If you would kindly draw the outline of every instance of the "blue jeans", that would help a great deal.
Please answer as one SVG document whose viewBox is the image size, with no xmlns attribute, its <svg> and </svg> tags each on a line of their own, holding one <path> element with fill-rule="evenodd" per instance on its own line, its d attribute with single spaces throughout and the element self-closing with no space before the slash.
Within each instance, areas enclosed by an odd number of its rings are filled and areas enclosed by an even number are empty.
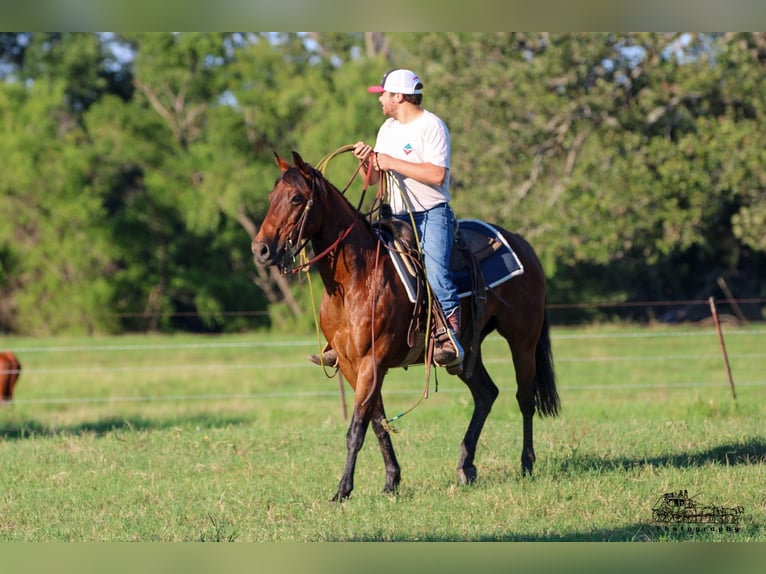
<svg viewBox="0 0 766 574">
<path fill-rule="evenodd" d="M 412 214 L 423 253 L 426 276 L 434 295 L 441 305 L 445 315 L 448 316 L 460 303 L 457 289 L 454 283 L 452 274 L 450 270 L 450 260 L 454 237 L 455 220 L 453 211 L 447 202 L 423 212 L 416 212 Z M 409 214 L 398 214 L 394 217 L 412 224 Z"/>
</svg>

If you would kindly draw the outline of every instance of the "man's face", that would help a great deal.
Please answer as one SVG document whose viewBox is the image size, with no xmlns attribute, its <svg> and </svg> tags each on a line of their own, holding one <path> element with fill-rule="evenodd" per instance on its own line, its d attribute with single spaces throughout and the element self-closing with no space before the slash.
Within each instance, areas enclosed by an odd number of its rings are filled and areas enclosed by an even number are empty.
<svg viewBox="0 0 766 574">
<path fill-rule="evenodd" d="M 395 117 L 395 108 L 401 95 L 383 91 L 380 95 L 379 100 L 384 116 L 389 117 Z"/>
</svg>

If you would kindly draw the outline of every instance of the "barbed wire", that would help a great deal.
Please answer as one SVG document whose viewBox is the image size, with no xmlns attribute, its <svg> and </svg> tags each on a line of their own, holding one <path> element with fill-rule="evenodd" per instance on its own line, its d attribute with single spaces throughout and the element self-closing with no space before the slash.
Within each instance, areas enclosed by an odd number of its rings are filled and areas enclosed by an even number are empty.
<svg viewBox="0 0 766 574">
<path fill-rule="evenodd" d="M 709 304 L 709 299 L 693 299 L 691 300 L 666 300 L 644 301 L 622 302 L 594 302 L 572 303 L 551 303 L 547 304 L 547 309 L 572 309 L 595 308 L 611 308 L 622 307 L 626 308 L 637 307 L 670 307 L 695 306 L 697 305 L 707 307 Z M 766 304 L 766 298 L 744 298 L 740 299 L 722 299 L 716 301 L 721 304 Z"/>
<path fill-rule="evenodd" d="M 617 302 L 605 301 L 586 302 L 549 303 L 545 306 L 549 311 L 595 309 L 637 308 L 670 307 L 690 307 L 697 306 L 708 307 L 709 299 L 687 299 L 685 300 L 656 300 Z M 240 310 L 218 311 L 207 313 L 193 310 L 168 312 L 160 311 L 112 312 L 97 313 L 99 316 L 126 319 L 187 318 L 216 318 L 220 317 L 231 318 L 263 317 L 267 318 L 271 315 L 268 310 Z M 731 305 L 735 306 L 757 304 L 766 305 L 766 297 L 736 298 L 729 297 L 716 300 L 723 306 Z"/>
<path fill-rule="evenodd" d="M 316 369 L 314 365 L 304 361 L 286 361 L 270 363 L 262 360 L 242 363 L 217 361 L 213 362 L 143 364 L 50 366 L 40 365 L 33 358 L 25 362 L 24 374 L 40 381 L 50 377 L 65 378 L 69 375 L 171 372 L 186 376 L 196 373 L 209 377 L 210 373 L 239 370 L 256 372 L 263 369 Z M 69 353 L 195 351 L 214 351 L 222 349 L 259 349 L 298 348 L 315 349 L 316 341 L 311 339 L 255 340 L 227 341 L 223 340 L 190 341 L 171 343 L 100 343 L 95 336 L 93 344 L 51 345 L 17 347 L 13 350 L 19 355 L 50 353 Z M 247 393 L 215 393 L 132 396 L 15 398 L 14 403 L 22 405 L 53 405 L 57 404 L 192 401 L 224 401 L 283 397 L 302 398 L 307 397 L 338 396 L 336 390 L 302 390 L 266 391 Z M 626 332 L 569 332 L 567 327 L 552 327 L 551 340 L 626 339 L 658 339 L 670 337 L 698 337 L 716 339 L 716 331 L 699 326 L 678 329 L 674 326 L 658 328 L 642 328 Z M 717 352 L 701 352 L 690 354 L 666 353 L 649 356 L 645 354 L 627 355 L 577 356 L 557 355 L 556 364 L 577 363 L 603 364 L 634 361 L 677 362 L 721 361 Z M 633 383 L 619 384 L 596 381 L 585 385 L 562 385 L 562 392 L 593 389 L 607 391 L 700 388 L 720 386 L 718 382 Z M 734 327 L 727 330 L 726 337 L 753 336 L 766 336 L 766 329 L 750 327 Z M 734 360 L 766 360 L 766 352 L 728 354 Z M 502 358 L 486 358 L 486 365 L 510 364 L 510 356 Z M 766 380 L 737 381 L 737 386 L 766 386 Z M 418 393 L 418 389 L 398 390 L 388 385 L 385 394 Z M 504 339 L 494 333 L 485 341 L 505 344 Z M 439 392 L 459 392 L 464 389 L 443 388 Z M 198 337 L 220 337 L 206 334 Z"/>
<path fill-rule="evenodd" d="M 24 368 L 23 372 L 27 375 L 34 374 L 68 374 L 101 373 L 157 372 L 170 371 L 181 373 L 238 370 L 260 370 L 265 368 L 274 369 L 294 369 L 299 368 L 316 369 L 315 365 L 306 361 L 285 363 L 245 363 L 241 364 L 223 363 L 209 363 L 187 364 L 181 367 L 177 364 L 168 364 L 133 366 L 92 366 Z M 621 356 L 569 357 L 556 357 L 556 363 L 605 363 L 614 362 L 647 361 L 647 355 L 625 355 Z M 651 355 L 651 362 L 678 361 L 720 360 L 720 354 L 715 353 L 686 355 L 681 354 L 665 355 Z M 766 353 L 733 353 L 728 356 L 735 359 L 766 359 Z M 485 359 L 484 363 L 488 365 L 495 364 L 505 364 L 512 360 L 510 356 L 502 359 Z M 10 371 L 0 370 L 0 374 L 17 371 Z"/>
<path fill-rule="evenodd" d="M 337 398 L 337 389 L 312 391 L 301 390 L 287 391 L 271 391 L 248 393 L 223 393 L 211 394 L 207 393 L 194 395 L 129 396 L 83 397 L 26 399 L 14 399 L 14 403 L 18 405 L 94 404 L 107 403 L 142 403 L 165 402 L 207 401 L 258 400 L 273 398 L 293 398 L 297 399 L 317 397 Z M 708 388 L 721 387 L 719 382 L 687 382 L 685 383 L 649 383 L 645 384 L 635 383 L 625 384 L 595 383 L 583 385 L 568 385 L 558 390 L 563 393 L 574 391 L 595 390 L 621 392 L 628 390 L 677 390 L 693 388 Z M 423 389 L 395 389 L 387 388 L 384 393 L 389 396 L 394 395 L 410 395 L 415 396 L 421 393 Z M 766 380 L 761 381 L 744 381 L 736 383 L 738 387 L 766 386 Z M 439 394 L 465 394 L 464 388 L 439 388 Z M 516 387 L 497 385 L 500 391 L 513 392 Z"/>
<path fill-rule="evenodd" d="M 65 352 L 150 351 L 194 349 L 204 349 L 278 347 L 305 347 L 313 349 L 316 345 L 316 340 L 308 339 L 273 341 L 211 342 L 167 343 L 147 344 L 143 343 L 129 344 L 113 344 L 30 346 L 22 347 L 14 346 L 13 351 L 17 353 Z M 554 340 L 645 338 L 682 337 L 716 337 L 715 332 L 702 330 L 684 331 L 657 331 L 651 330 L 614 333 L 605 332 L 599 333 L 566 333 L 566 327 L 553 327 L 551 333 L 551 339 Z M 738 336 L 761 335 L 766 334 L 766 329 L 731 329 L 727 331 L 726 336 Z M 491 335 L 485 341 L 505 342 L 499 335 Z"/>
</svg>

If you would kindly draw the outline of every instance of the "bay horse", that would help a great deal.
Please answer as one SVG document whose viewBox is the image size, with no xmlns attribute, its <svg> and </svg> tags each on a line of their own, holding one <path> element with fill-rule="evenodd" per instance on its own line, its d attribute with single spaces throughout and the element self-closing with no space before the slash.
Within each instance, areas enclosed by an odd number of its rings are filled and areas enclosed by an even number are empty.
<svg viewBox="0 0 766 574">
<path fill-rule="evenodd" d="M 21 371 L 21 366 L 16 356 L 11 352 L 4 352 L 0 351 L 0 402 L 9 402 L 12 400 L 15 387 Z"/>
<path fill-rule="evenodd" d="M 354 391 L 353 413 L 347 433 L 347 458 L 340 482 L 332 501 L 342 501 L 350 496 L 354 486 L 355 463 L 370 423 L 378 440 L 385 467 L 385 492 L 396 492 L 401 474 L 389 432 L 381 391 L 384 376 L 390 368 L 400 367 L 411 353 L 408 332 L 414 309 L 394 268 L 370 222 L 321 172 L 304 161 L 297 152 L 293 152 L 294 167 L 275 154 L 281 173 L 270 193 L 267 213 L 251 246 L 254 257 L 262 265 L 277 265 L 285 272 L 297 253 L 310 241 L 316 255 L 310 263 L 315 264 L 324 286 L 320 312 L 320 325 L 326 339 L 338 355 L 338 367 Z M 559 410 L 559 398 L 556 390 L 546 306 L 546 284 L 541 264 L 531 246 L 519 235 L 500 229 L 524 266 L 524 273 L 487 291 L 480 326 L 480 341 L 495 330 L 505 339 L 510 348 L 515 370 L 517 386 L 516 398 L 523 418 L 522 474 L 531 474 L 535 460 L 533 444 L 533 414 L 556 416 Z M 457 471 L 460 483 L 472 483 L 477 476 L 474 458 L 479 436 L 499 391 L 482 362 L 479 346 L 474 368 L 459 375 L 473 395 L 474 410 L 460 448 Z M 468 297 L 462 300 L 463 332 L 472 319 Z"/>
</svg>

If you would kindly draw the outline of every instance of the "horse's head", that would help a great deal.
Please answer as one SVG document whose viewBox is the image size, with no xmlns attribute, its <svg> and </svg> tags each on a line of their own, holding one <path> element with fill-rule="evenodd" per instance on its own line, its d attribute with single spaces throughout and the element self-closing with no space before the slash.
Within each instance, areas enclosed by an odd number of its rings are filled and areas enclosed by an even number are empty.
<svg viewBox="0 0 766 574">
<path fill-rule="evenodd" d="M 318 171 L 305 162 L 297 152 L 293 152 L 294 167 L 275 153 L 277 164 L 282 172 L 269 196 L 269 208 L 259 231 L 253 241 L 251 247 L 254 256 L 259 263 L 266 265 L 278 265 L 282 270 L 287 267 L 309 239 L 317 233 L 321 224 L 321 219 L 318 215 L 318 210 L 312 210 L 317 200 L 318 187 L 322 185 L 322 176 Z"/>
</svg>

